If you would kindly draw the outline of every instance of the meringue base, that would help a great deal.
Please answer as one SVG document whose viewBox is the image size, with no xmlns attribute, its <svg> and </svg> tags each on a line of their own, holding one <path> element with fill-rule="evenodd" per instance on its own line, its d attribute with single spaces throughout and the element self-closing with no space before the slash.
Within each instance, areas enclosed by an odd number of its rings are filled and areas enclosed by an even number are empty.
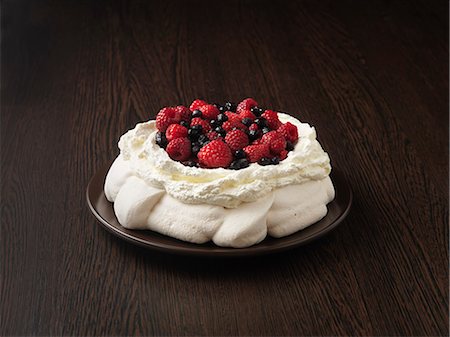
<svg viewBox="0 0 450 337">
<path fill-rule="evenodd" d="M 321 180 L 310 180 L 300 184 L 296 184 L 275 189 L 262 198 L 254 202 L 245 202 L 234 208 L 227 208 L 220 206 L 204 204 L 186 204 L 172 197 L 162 189 L 151 186 L 142 179 L 133 174 L 120 154 L 114 162 L 107 175 L 104 188 L 106 197 L 110 202 L 114 202 L 114 211 L 119 222 L 124 228 L 133 229 L 150 230 L 185 241 L 201 244 L 212 240 L 217 246 L 240 248 L 248 247 L 260 242 L 268 235 L 277 238 L 289 235 L 317 222 L 327 214 L 327 209 L 326 205 L 334 199 L 335 191 L 329 176 Z"/>
</svg>

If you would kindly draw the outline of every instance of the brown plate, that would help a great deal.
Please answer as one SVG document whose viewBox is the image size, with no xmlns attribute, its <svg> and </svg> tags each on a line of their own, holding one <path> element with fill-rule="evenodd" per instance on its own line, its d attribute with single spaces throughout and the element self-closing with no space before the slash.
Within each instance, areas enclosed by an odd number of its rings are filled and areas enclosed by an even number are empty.
<svg viewBox="0 0 450 337">
<path fill-rule="evenodd" d="M 86 195 L 89 208 L 100 223 L 111 233 L 131 243 L 147 248 L 167 252 L 195 256 L 218 256 L 222 257 L 253 256 L 277 252 L 293 248 L 310 242 L 324 235 L 341 223 L 348 213 L 352 203 L 352 190 L 341 173 L 334 168 L 331 176 L 336 192 L 335 199 L 327 205 L 328 209 L 327 215 L 318 222 L 306 228 L 291 235 L 281 238 L 268 237 L 258 244 L 247 248 L 226 248 L 217 246 L 211 242 L 204 244 L 195 244 L 182 241 L 148 230 L 130 230 L 123 227 L 119 224 L 114 214 L 113 205 L 106 198 L 103 189 L 105 178 L 110 165 L 106 165 L 97 171 L 88 184 Z"/>
</svg>

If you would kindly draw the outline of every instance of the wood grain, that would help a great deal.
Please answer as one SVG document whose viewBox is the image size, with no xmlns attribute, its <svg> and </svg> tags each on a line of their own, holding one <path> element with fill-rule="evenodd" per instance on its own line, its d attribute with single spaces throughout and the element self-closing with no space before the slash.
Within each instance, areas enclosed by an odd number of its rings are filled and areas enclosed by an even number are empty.
<svg viewBox="0 0 450 337">
<path fill-rule="evenodd" d="M 5 1 L 2 9 L 0 297 L 0 335 L 285 335 L 438 336 L 448 334 L 448 2 L 406 1 L 229 1 L 225 2 L 189 1 L 111 1 Z M 182 258 L 141 250 L 115 238 L 99 227 L 85 205 L 84 193 L 88 181 L 99 166 L 117 156 L 117 138 L 138 122 L 154 117 L 161 106 L 188 103 L 199 96 L 216 102 L 253 96 L 262 104 L 290 112 L 315 126 L 323 147 L 329 152 L 333 165 L 340 168 L 351 181 L 355 196 L 354 206 L 346 221 L 328 236 L 305 247 L 263 258 L 223 260 Z"/>
</svg>

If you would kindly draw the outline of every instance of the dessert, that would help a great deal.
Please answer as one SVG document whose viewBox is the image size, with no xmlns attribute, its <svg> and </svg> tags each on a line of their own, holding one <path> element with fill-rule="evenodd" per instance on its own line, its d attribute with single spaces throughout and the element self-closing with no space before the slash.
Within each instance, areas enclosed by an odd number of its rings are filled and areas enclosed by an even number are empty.
<svg viewBox="0 0 450 337">
<path fill-rule="evenodd" d="M 318 221 L 326 215 L 328 203 L 334 199 L 334 188 L 329 176 L 331 169 L 329 158 L 317 140 L 314 128 L 287 114 L 260 108 L 255 100 L 248 98 L 237 104 L 213 105 L 201 100 L 194 100 L 189 108 L 182 106 L 161 108 L 155 119 L 137 124 L 135 128 L 125 133 L 119 140 L 120 153 L 110 168 L 105 180 L 104 191 L 108 201 L 113 202 L 114 211 L 120 224 L 127 229 L 148 229 L 185 241 L 201 244 L 212 240 L 217 245 L 227 247 L 246 247 L 259 243 L 268 235 L 277 238 L 292 234 Z"/>
</svg>

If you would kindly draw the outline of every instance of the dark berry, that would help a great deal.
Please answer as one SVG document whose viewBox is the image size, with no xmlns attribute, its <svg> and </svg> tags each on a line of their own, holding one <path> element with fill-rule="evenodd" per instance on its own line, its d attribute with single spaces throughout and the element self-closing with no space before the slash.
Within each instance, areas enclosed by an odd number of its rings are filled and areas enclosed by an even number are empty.
<svg viewBox="0 0 450 337">
<path fill-rule="evenodd" d="M 271 161 L 270 159 L 272 165 L 276 165 L 279 164 L 280 161 L 278 157 L 273 157 L 272 159 L 271 157 Z"/>
<path fill-rule="evenodd" d="M 214 119 L 210 121 L 210 124 L 213 129 L 217 127 L 218 126 L 220 126 L 220 123 L 216 120 Z"/>
<path fill-rule="evenodd" d="M 155 139 L 156 143 L 157 144 L 162 148 L 166 148 L 166 147 L 168 143 L 167 139 L 164 133 L 162 132 L 157 132 Z"/>
<path fill-rule="evenodd" d="M 259 134 L 258 130 L 250 130 L 248 134 L 250 142 L 251 141 L 256 140 L 258 138 Z"/>
<path fill-rule="evenodd" d="M 202 126 L 200 125 L 193 125 L 188 131 L 188 137 L 192 140 L 197 140 L 198 138 L 202 133 Z"/>
<path fill-rule="evenodd" d="M 215 131 L 220 134 L 220 135 L 224 137 L 226 135 L 226 131 L 220 126 L 219 126 L 215 128 Z"/>
<path fill-rule="evenodd" d="M 217 118 L 217 122 L 219 122 L 221 124 L 226 121 L 228 120 L 228 118 L 225 114 L 221 113 L 222 114 L 219 114 Z"/>
<path fill-rule="evenodd" d="M 258 164 L 263 166 L 270 165 L 271 163 L 271 159 L 264 157 L 262 158 L 258 161 Z"/>
<path fill-rule="evenodd" d="M 291 151 L 294 150 L 294 144 L 292 142 L 288 141 L 286 143 L 286 149 L 287 151 Z"/>
<path fill-rule="evenodd" d="M 198 143 L 202 146 L 206 145 L 209 141 L 209 138 L 205 135 L 203 134 L 198 137 Z"/>
<path fill-rule="evenodd" d="M 270 130 L 268 127 L 263 127 L 261 131 L 262 131 L 263 134 L 265 134 L 271 131 Z"/>
<path fill-rule="evenodd" d="M 196 167 L 197 165 L 198 164 L 194 161 L 186 161 L 182 163 L 186 166 L 192 167 Z"/>
<path fill-rule="evenodd" d="M 191 151 L 194 155 L 198 155 L 197 154 L 200 150 L 201 147 L 200 146 L 198 143 L 193 143 L 192 146 Z"/>
<path fill-rule="evenodd" d="M 254 123 L 255 123 L 261 128 L 265 127 L 266 125 L 267 127 L 267 122 L 265 118 L 261 117 L 256 119 L 255 118 Z"/>
<path fill-rule="evenodd" d="M 232 162 L 229 167 L 231 169 L 237 170 L 245 168 L 249 166 L 249 164 L 248 160 L 244 158 L 245 159 L 239 159 Z"/>
<path fill-rule="evenodd" d="M 199 110 L 197 109 L 193 111 L 192 116 L 193 118 L 198 117 L 202 117 L 202 112 Z"/>
<path fill-rule="evenodd" d="M 260 117 L 261 115 L 264 111 L 264 109 L 257 107 L 253 107 L 249 110 L 257 117 Z"/>
<path fill-rule="evenodd" d="M 241 149 L 238 150 L 234 152 L 234 157 L 237 159 L 242 159 L 246 158 L 246 156 L 245 152 Z"/>
<path fill-rule="evenodd" d="M 236 111 L 236 107 L 237 107 L 235 103 L 230 102 L 226 102 L 225 105 L 225 107 L 226 111 L 230 111 L 234 112 Z"/>
<path fill-rule="evenodd" d="M 189 128 L 189 123 L 186 121 L 182 121 L 179 123 L 182 127 L 183 126 L 187 128 Z"/>
<path fill-rule="evenodd" d="M 254 122 L 249 118 L 243 118 L 241 122 L 246 126 L 248 127 Z"/>
</svg>

